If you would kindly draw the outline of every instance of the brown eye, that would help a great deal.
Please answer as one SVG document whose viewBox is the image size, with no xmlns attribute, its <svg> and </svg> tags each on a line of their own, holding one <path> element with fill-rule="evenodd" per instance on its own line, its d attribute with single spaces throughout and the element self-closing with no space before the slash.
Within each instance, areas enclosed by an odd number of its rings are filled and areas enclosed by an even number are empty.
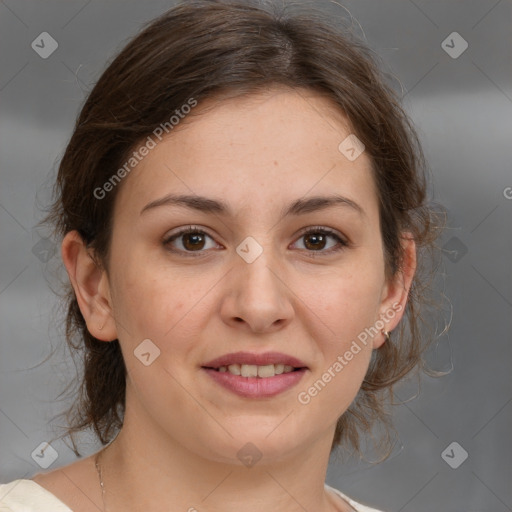
<svg viewBox="0 0 512 512">
<path fill-rule="evenodd" d="M 326 228 L 314 228 L 311 228 L 302 234 L 299 240 L 304 240 L 303 245 L 303 249 L 312 254 L 311 255 L 316 256 L 315 251 L 319 255 L 327 255 L 340 250 L 349 245 L 348 243 L 335 232 Z"/>
<path fill-rule="evenodd" d="M 312 234 L 308 234 L 304 236 L 305 243 L 304 245 L 309 249 L 316 250 L 320 250 L 324 248 L 326 244 L 326 235 L 318 233 L 314 233 Z"/>
<path fill-rule="evenodd" d="M 187 253 L 198 253 L 197 255 L 211 248 L 215 247 L 212 237 L 200 229 L 194 228 L 188 228 L 177 233 L 164 240 L 164 246 L 168 247 L 172 252 Z M 208 246 L 208 239 L 211 239 L 210 246 Z"/>
<path fill-rule="evenodd" d="M 205 244 L 205 237 L 203 234 L 191 233 L 187 233 L 182 235 L 182 243 L 184 247 L 188 250 L 203 249 Z"/>
</svg>

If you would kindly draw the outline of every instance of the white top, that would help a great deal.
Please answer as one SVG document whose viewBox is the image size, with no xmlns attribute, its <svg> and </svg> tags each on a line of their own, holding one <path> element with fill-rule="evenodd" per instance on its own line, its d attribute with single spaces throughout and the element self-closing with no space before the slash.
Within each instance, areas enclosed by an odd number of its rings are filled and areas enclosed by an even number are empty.
<svg viewBox="0 0 512 512">
<path fill-rule="evenodd" d="M 0 512 L 72 512 L 71 509 L 47 490 L 32 480 L 26 479 L 20 479 L 4 484 L 0 484 Z M 325 484 L 326 489 L 330 490 L 352 506 L 358 512 L 381 512 L 376 509 L 365 506 L 354 501 L 339 491 Z"/>
</svg>

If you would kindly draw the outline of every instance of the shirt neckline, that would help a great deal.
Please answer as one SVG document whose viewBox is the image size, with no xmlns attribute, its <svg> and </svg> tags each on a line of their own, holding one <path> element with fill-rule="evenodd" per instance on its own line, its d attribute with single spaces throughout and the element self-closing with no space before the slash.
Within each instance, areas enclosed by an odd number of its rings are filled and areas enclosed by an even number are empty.
<svg viewBox="0 0 512 512">
<path fill-rule="evenodd" d="M 9 490 L 4 496 L 0 496 L 0 499 L 4 500 L 7 499 L 6 503 L 8 506 L 10 500 L 17 499 L 19 494 L 22 499 L 27 495 L 24 493 L 30 493 L 30 498 L 36 505 L 38 500 L 43 500 L 47 501 L 46 505 L 54 507 L 58 506 L 59 508 L 58 512 L 74 512 L 67 505 L 51 492 L 33 480 L 29 479 L 18 479 L 3 485 L 9 487 Z M 18 491 L 14 490 L 18 487 Z"/>
<path fill-rule="evenodd" d="M 3 485 L 12 485 L 11 490 L 4 496 L 2 498 L 6 497 L 15 487 L 22 486 L 20 489 L 38 493 L 39 494 L 35 496 L 31 494 L 31 497 L 38 499 L 39 498 L 43 498 L 47 500 L 51 500 L 55 503 L 49 503 L 49 505 L 56 506 L 65 507 L 66 512 L 74 512 L 67 505 L 51 492 L 33 480 L 29 479 L 18 479 Z M 361 505 L 353 500 L 337 489 L 324 482 L 324 487 L 337 497 L 341 498 L 349 505 L 359 511 Z"/>
</svg>

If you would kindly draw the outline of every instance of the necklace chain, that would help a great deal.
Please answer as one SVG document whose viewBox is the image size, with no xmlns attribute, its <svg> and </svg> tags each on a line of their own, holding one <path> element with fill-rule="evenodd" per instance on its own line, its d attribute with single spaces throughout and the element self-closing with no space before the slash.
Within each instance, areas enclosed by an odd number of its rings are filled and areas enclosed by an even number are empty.
<svg viewBox="0 0 512 512">
<path fill-rule="evenodd" d="M 117 438 L 122 430 L 119 430 L 113 440 L 110 441 L 105 448 L 104 448 L 97 453 L 94 459 L 96 469 L 99 479 L 102 494 L 103 512 L 107 512 L 105 494 L 106 496 L 105 488 L 102 475 L 102 465 L 99 464 L 99 459 L 103 454 Z"/>
<path fill-rule="evenodd" d="M 105 512 L 107 512 L 105 501 L 105 489 L 103 480 L 102 476 L 102 472 L 101 468 L 99 464 L 99 459 L 104 450 L 100 450 L 102 451 L 98 452 L 95 458 L 95 464 L 98 475 L 102 494 L 103 510 Z"/>
</svg>

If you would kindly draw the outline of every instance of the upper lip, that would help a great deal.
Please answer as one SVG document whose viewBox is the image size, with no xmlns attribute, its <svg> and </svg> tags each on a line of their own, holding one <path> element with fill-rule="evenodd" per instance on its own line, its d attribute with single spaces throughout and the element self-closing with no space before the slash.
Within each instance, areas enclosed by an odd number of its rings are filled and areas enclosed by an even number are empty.
<svg viewBox="0 0 512 512">
<path fill-rule="evenodd" d="M 204 364 L 203 367 L 212 368 L 218 368 L 222 366 L 228 366 L 232 364 L 245 364 L 263 366 L 273 364 L 282 364 L 291 366 L 297 368 L 304 368 L 308 366 L 298 359 L 294 357 L 278 352 L 268 352 L 257 354 L 243 351 L 223 355 Z"/>
</svg>

